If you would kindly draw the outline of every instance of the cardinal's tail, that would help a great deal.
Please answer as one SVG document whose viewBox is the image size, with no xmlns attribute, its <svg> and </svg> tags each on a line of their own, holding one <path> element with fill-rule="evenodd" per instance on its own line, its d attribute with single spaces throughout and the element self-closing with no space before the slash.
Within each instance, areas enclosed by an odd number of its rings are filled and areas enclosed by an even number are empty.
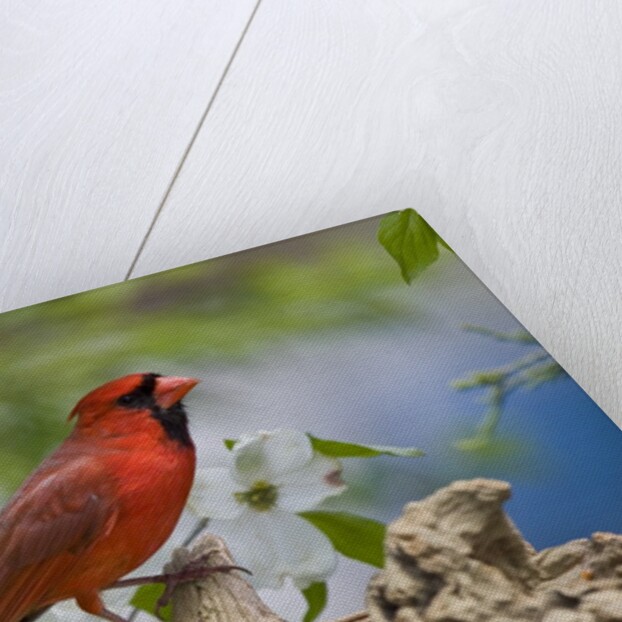
<svg viewBox="0 0 622 622">
<path fill-rule="evenodd" d="M 66 569 L 66 562 L 58 558 L 41 565 L 27 567 L 18 572 L 0 580 L 0 621 L 5 622 L 30 622 L 37 619 L 48 607 L 49 601 L 45 601 L 45 595 L 53 584 L 54 578 L 59 576 L 59 570 Z"/>
</svg>

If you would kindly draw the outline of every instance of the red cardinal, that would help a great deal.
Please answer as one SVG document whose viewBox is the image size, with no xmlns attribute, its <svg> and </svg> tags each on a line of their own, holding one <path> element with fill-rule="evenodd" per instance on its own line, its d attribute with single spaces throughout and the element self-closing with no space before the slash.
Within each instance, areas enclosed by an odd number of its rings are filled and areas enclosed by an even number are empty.
<svg viewBox="0 0 622 622">
<path fill-rule="evenodd" d="M 187 418 L 181 400 L 197 383 L 196 379 L 148 374 L 129 375 L 101 386 L 84 397 L 72 411 L 69 418 L 77 418 L 76 427 L 62 445 L 31 474 L 0 515 L 0 622 L 19 622 L 34 619 L 40 611 L 60 600 L 74 598 L 84 611 L 114 622 L 126 621 L 105 608 L 99 596 L 100 591 L 143 563 L 167 540 L 174 528 L 186 502 L 195 473 L 195 450 L 187 428 Z"/>
</svg>

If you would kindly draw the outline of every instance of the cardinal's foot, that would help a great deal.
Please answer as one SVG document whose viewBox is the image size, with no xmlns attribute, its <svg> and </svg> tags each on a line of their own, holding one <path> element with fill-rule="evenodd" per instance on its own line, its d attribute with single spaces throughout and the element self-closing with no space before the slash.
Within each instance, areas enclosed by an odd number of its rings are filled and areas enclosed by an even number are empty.
<svg viewBox="0 0 622 622">
<path fill-rule="evenodd" d="M 159 609 L 167 605 L 175 588 L 180 584 L 197 581 L 204 579 L 217 573 L 225 573 L 236 570 L 251 574 L 248 570 L 240 566 L 230 565 L 211 566 L 207 563 L 209 554 L 189 563 L 179 571 L 148 576 L 125 579 L 120 580 L 109 586 L 108 589 L 138 586 L 157 583 L 164 583 L 165 589 L 157 604 L 156 614 L 159 613 Z"/>
<path fill-rule="evenodd" d="M 156 614 L 158 614 L 160 609 L 167 605 L 176 587 L 181 584 L 201 580 L 218 573 L 227 573 L 233 570 L 238 570 L 246 573 L 251 574 L 248 570 L 240 566 L 230 565 L 211 566 L 207 564 L 209 554 L 189 563 L 179 571 L 162 575 L 164 580 L 162 581 L 165 585 L 165 589 L 162 595 L 157 601 Z"/>
</svg>

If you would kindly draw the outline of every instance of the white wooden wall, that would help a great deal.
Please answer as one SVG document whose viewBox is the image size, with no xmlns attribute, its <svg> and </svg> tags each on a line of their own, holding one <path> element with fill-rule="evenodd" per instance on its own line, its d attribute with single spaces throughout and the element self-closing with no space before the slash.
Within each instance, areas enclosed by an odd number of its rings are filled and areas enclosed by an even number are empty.
<svg viewBox="0 0 622 622">
<path fill-rule="evenodd" d="M 616 0 L 182 0 L 5 2 L 0 3 L 0 307 L 1 311 L 409 206 L 419 210 L 493 291 L 618 423 L 622 424 L 621 244 L 622 42 L 621 4 Z"/>
</svg>

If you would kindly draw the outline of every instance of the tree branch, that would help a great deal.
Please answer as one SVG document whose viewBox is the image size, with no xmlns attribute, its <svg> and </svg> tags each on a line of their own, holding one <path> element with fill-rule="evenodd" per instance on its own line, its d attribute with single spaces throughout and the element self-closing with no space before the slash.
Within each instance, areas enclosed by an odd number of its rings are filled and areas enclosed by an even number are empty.
<svg viewBox="0 0 622 622">
<path fill-rule="evenodd" d="M 227 573 L 217 573 L 197 581 L 178 585 L 173 592 L 173 609 L 172 622 L 285 622 L 265 605 L 253 588 L 244 578 L 240 571 L 232 571 Z M 165 567 L 166 572 L 178 572 L 202 559 L 206 559 L 205 565 L 211 567 L 234 565 L 231 555 L 223 541 L 209 533 L 198 540 L 195 546 L 190 550 L 182 548 L 175 551 L 172 562 Z"/>
</svg>

